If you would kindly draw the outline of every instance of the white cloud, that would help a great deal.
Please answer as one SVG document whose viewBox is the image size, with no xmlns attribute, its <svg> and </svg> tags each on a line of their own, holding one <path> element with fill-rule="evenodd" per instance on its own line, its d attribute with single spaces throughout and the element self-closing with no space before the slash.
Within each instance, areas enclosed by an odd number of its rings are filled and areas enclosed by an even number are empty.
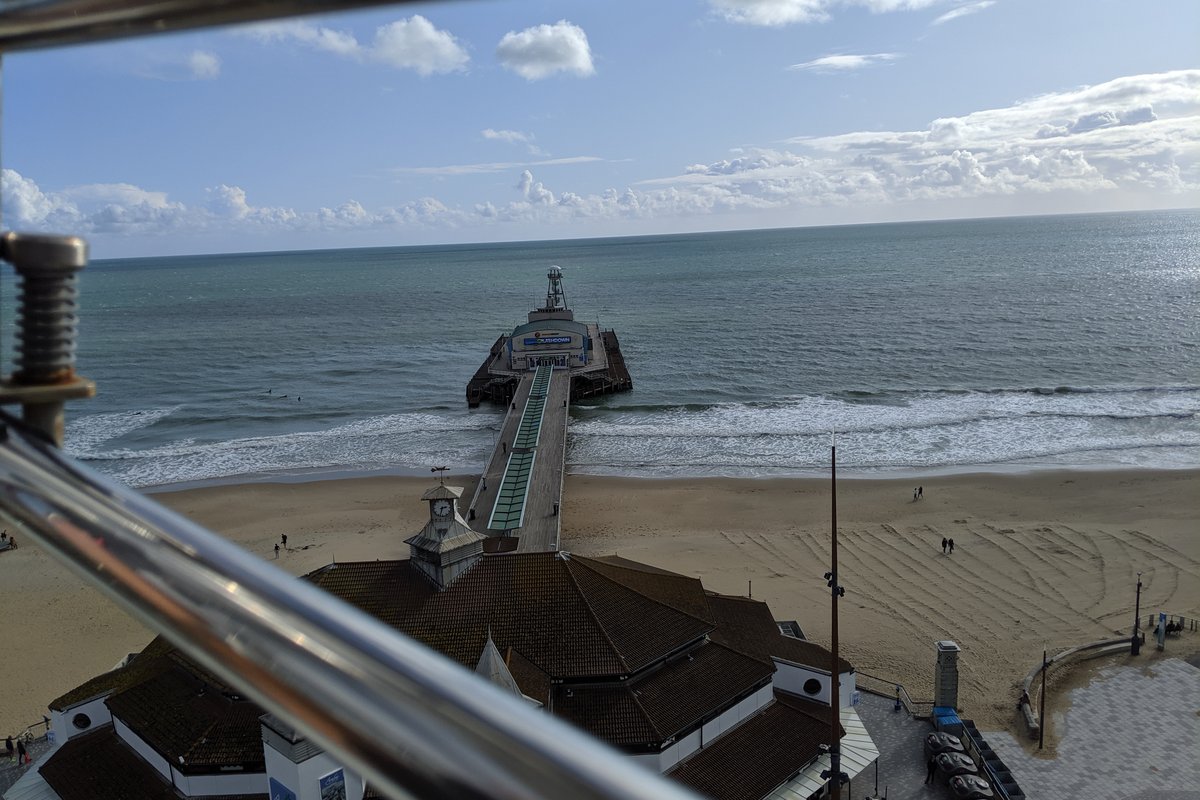
<svg viewBox="0 0 1200 800">
<path fill-rule="evenodd" d="M 361 49 L 357 40 L 352 34 L 317 25 L 303 20 L 289 20 L 277 22 L 260 23 L 235 29 L 236 34 L 248 36 L 263 42 L 272 43 L 294 41 L 308 45 L 318 50 L 345 56 L 357 57 L 361 55 Z"/>
<path fill-rule="evenodd" d="M 504 162 L 477 163 L 428 167 L 404 167 L 392 168 L 392 172 L 399 174 L 443 175 L 450 176 L 505 172 L 513 169 L 534 166 L 558 166 L 603 161 L 604 159 L 593 156 L 575 156 L 526 162 L 518 162 L 514 161 Z"/>
<path fill-rule="evenodd" d="M 826 8 L 832 4 L 827 0 L 710 0 L 710 4 L 719 15 L 728 21 L 736 23 L 764 26 L 778 26 L 796 23 L 819 22 L 829 18 Z"/>
<path fill-rule="evenodd" d="M 415 14 L 411 19 L 396 21 L 378 29 L 372 51 L 373 58 L 396 67 L 413 69 L 422 75 L 464 70 L 470 59 L 466 51 L 450 33 L 436 29 L 426 18 Z"/>
<path fill-rule="evenodd" d="M 3 171 L 3 211 L 11 227 L 121 236 L 185 233 L 227 243 L 226 236 L 379 231 L 382 236 L 428 230 L 434 240 L 453 240 L 455 229 L 485 239 L 494 227 L 500 236 L 628 231 L 686 227 L 745 226 L 810 222 L 967 215 L 981 208 L 1028 212 L 1095 208 L 1099 198 L 1116 197 L 1110 207 L 1120 208 L 1124 197 L 1146 198 L 1148 206 L 1200 205 L 1200 69 L 1129 77 L 1027 99 L 1010 106 L 932 120 L 924 129 L 904 131 L 859 131 L 819 137 L 798 137 L 779 147 L 739 148 L 722 158 L 681 168 L 680 174 L 586 192 L 570 185 L 552 186 L 534 175 L 539 167 L 601 160 L 589 157 L 404 169 L 404 173 L 454 175 L 506 172 L 513 176 L 509 197 L 482 197 L 458 208 L 430 196 L 375 210 L 351 199 L 310 210 L 255 205 L 242 187 L 222 184 L 209 188 L 203 205 L 185 205 L 160 192 L 122 183 L 79 186 L 51 191 L 11 169 Z M 526 133 L 488 129 L 484 137 L 520 145 Z"/>
<path fill-rule="evenodd" d="M 371 44 L 361 44 L 353 34 L 298 20 L 251 25 L 240 29 L 238 33 L 266 42 L 298 42 L 318 50 L 362 61 L 374 61 L 402 69 L 411 69 L 424 76 L 465 70 L 470 60 L 466 50 L 452 34 L 437 28 L 422 15 L 415 15 L 379 27 Z"/>
<path fill-rule="evenodd" d="M 220 60 L 215 54 L 207 51 L 194 50 L 188 58 L 188 64 L 193 77 L 199 79 L 212 79 L 218 77 L 220 70 Z"/>
<path fill-rule="evenodd" d="M 892 61 L 900 57 L 897 53 L 878 53 L 876 54 L 844 54 L 824 56 L 810 61 L 789 66 L 788 70 L 825 72 L 823 73 L 849 71 Z"/>
<path fill-rule="evenodd" d="M 484 139 L 500 141 L 512 144 L 523 144 L 532 155 L 542 156 L 546 153 L 535 144 L 533 135 L 511 130 L 497 130 L 489 128 L 481 132 Z"/>
<path fill-rule="evenodd" d="M 994 0 L 979 0 L 979 2 L 974 2 L 959 6 L 951 10 L 944 13 L 933 20 L 931 25 L 940 25 L 953 20 L 982 11 L 994 5 Z"/>
<path fill-rule="evenodd" d="M 586 77 L 595 74 L 591 51 L 586 34 L 583 29 L 563 19 L 553 25 L 542 24 L 519 32 L 510 31 L 500 40 L 496 50 L 497 57 L 502 65 L 530 81 L 542 79 L 559 72 L 566 72 Z"/>
<path fill-rule="evenodd" d="M 831 18 L 833 10 L 839 7 L 855 6 L 864 7 L 875 13 L 918 10 L 941 3 L 945 0 L 709 0 L 709 5 L 718 16 L 732 23 L 774 27 L 800 23 L 823 22 Z"/>
</svg>

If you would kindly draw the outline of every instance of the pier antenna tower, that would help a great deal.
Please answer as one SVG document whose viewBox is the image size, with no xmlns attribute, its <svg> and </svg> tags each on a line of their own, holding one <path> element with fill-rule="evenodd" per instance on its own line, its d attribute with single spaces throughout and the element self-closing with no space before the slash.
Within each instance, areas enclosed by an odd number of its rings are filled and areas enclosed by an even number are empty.
<svg viewBox="0 0 1200 800">
<path fill-rule="evenodd" d="M 559 266 L 555 265 L 549 268 L 548 275 L 548 286 L 544 311 L 555 311 L 564 310 L 568 308 L 562 284 L 562 270 Z"/>
</svg>

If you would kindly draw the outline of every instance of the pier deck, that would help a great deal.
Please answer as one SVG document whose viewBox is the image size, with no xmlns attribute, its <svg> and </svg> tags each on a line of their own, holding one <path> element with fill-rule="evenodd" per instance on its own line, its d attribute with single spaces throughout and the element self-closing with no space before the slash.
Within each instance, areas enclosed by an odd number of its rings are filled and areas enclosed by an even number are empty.
<svg viewBox="0 0 1200 800">
<path fill-rule="evenodd" d="M 541 390 L 535 390 L 536 373 L 523 374 L 504 419 L 495 447 L 482 476 L 478 491 L 470 506 L 469 521 L 472 529 L 490 536 L 517 536 L 519 552 L 556 551 L 559 545 L 560 517 L 556 511 L 561 501 L 571 378 L 564 370 L 549 370 L 549 378 Z M 540 429 L 533 423 L 540 419 Z"/>
</svg>

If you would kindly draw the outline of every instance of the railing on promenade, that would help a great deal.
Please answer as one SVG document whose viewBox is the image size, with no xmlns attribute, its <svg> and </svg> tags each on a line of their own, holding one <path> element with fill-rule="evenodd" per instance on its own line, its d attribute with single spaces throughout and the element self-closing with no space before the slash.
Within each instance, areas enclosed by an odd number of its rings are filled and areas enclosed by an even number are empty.
<svg viewBox="0 0 1200 800">
<path fill-rule="evenodd" d="M 902 705 L 908 714 L 918 719 L 928 719 L 932 717 L 934 704 L 932 700 L 914 700 L 903 684 L 856 670 L 856 686 L 861 690 L 897 701 Z"/>
</svg>

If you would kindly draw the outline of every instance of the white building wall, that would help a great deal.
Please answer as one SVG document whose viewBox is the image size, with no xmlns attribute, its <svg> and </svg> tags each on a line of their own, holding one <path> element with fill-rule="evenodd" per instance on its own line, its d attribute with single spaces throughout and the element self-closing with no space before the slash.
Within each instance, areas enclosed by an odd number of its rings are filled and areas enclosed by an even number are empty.
<svg viewBox="0 0 1200 800">
<path fill-rule="evenodd" d="M 63 711 L 51 711 L 51 727 L 54 732 L 57 741 L 64 742 L 75 736 L 92 731 L 112 722 L 112 716 L 105 702 L 108 695 L 103 696 L 69 708 Z M 76 727 L 73 722 L 76 716 L 81 713 L 86 715 L 90 720 L 90 725 L 83 728 Z"/>
<path fill-rule="evenodd" d="M 268 786 L 271 777 L 295 793 L 297 800 L 321 800 L 319 784 L 320 778 L 341 768 L 345 776 L 347 800 L 361 800 L 365 790 L 365 782 L 361 776 L 344 767 L 328 754 L 323 752 L 296 764 L 268 744 L 264 744 L 264 752 Z"/>
<path fill-rule="evenodd" d="M 262 794 L 267 792 L 268 786 L 266 773 L 249 773 L 239 772 L 230 774 L 189 776 L 182 773 L 173 765 L 171 769 L 175 786 L 187 796 L 207 796 L 249 794 Z"/>
<path fill-rule="evenodd" d="M 172 775 L 169 764 L 164 757 L 160 755 L 129 727 L 118 718 L 113 718 L 114 727 L 117 734 L 124 742 L 157 771 L 168 781 L 172 780 Z"/>
<path fill-rule="evenodd" d="M 773 684 L 775 688 L 828 705 L 831 701 L 831 682 L 829 673 L 779 659 L 773 658 L 776 668 L 773 678 Z M 856 677 L 854 672 L 846 672 L 839 675 L 839 705 L 844 708 L 853 705 L 853 695 L 856 690 Z M 815 694 L 805 690 L 805 683 L 814 679 L 820 683 L 820 688 Z"/>
</svg>

